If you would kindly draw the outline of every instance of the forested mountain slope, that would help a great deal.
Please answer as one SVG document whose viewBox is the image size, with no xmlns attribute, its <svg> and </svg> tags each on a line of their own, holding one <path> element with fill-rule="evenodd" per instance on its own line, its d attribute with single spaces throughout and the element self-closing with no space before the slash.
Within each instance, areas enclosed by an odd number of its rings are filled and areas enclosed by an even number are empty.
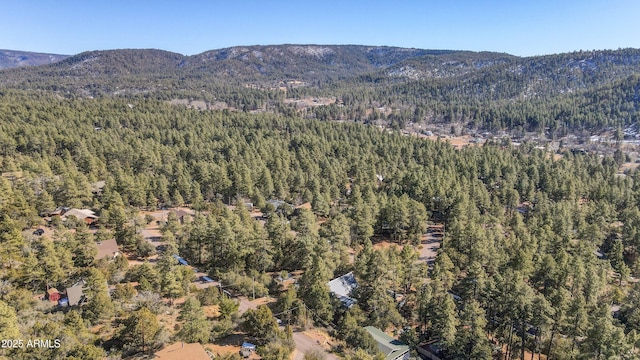
<svg viewBox="0 0 640 360">
<path fill-rule="evenodd" d="M 298 110 L 287 104 L 285 100 L 319 96 L 338 99 L 336 103 L 316 106 L 306 115 L 324 119 L 361 121 L 379 119 L 402 126 L 408 122 L 463 122 L 470 128 L 542 131 L 547 128 L 587 127 L 597 129 L 632 124 L 637 117 L 631 88 L 627 87 L 640 71 L 640 49 L 588 51 L 524 58 L 498 53 L 458 51 L 445 51 L 347 45 L 279 45 L 236 47 L 205 52 L 197 55 L 187 56 L 159 50 L 125 49 L 82 53 L 55 64 L 38 67 L 3 70 L 0 74 L 0 88 L 51 90 L 65 96 L 103 96 L 144 94 L 160 99 L 183 99 L 202 100 L 210 104 L 221 102 L 232 108 L 248 111 L 267 111 L 285 113 Z M 587 105 L 604 92 L 610 92 L 604 109 Z M 383 107 L 391 111 L 374 111 Z"/>
</svg>

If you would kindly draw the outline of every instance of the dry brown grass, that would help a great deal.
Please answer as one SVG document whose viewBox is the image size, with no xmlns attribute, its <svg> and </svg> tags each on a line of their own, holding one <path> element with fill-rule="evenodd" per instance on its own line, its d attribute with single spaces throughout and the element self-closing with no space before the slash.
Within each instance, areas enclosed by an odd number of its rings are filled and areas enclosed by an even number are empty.
<svg viewBox="0 0 640 360">
<path fill-rule="evenodd" d="M 211 305 L 209 306 L 203 306 L 202 308 L 205 315 L 206 316 L 209 318 L 217 318 L 221 315 L 219 310 L 219 306 L 217 305 Z"/>
</svg>

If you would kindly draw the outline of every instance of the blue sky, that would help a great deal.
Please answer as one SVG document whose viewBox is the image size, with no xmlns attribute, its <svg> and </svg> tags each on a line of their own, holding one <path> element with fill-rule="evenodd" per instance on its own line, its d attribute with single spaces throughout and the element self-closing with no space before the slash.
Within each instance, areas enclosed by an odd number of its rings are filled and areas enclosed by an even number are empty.
<svg viewBox="0 0 640 360">
<path fill-rule="evenodd" d="M 209 50 L 239 45 L 304 44 L 345 44 L 382 45 L 431 49 L 481 50 L 504 52 L 522 56 L 529 56 L 581 50 L 640 47 L 640 0 L 537 0 L 463 0 L 365 1 L 359 0 L 291 1 L 269 0 L 257 1 L 235 0 L 228 1 L 100 0 L 0 0 L 0 49 L 6 49 L 68 54 L 75 54 L 85 51 L 124 48 L 156 48 L 190 55 Z"/>
</svg>

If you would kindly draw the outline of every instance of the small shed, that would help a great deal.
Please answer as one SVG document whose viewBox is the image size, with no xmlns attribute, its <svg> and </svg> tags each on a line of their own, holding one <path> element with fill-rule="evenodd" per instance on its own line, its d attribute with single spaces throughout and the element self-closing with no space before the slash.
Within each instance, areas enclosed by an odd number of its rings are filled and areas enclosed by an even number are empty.
<svg viewBox="0 0 640 360">
<path fill-rule="evenodd" d="M 185 266 L 189 265 L 188 262 L 179 256 L 177 255 L 172 256 L 177 260 L 180 265 L 184 265 Z"/>
<path fill-rule="evenodd" d="M 48 216 L 53 217 L 57 216 L 59 217 L 65 214 L 70 208 L 68 207 L 57 207 L 55 210 L 51 211 L 47 214 Z"/>
<path fill-rule="evenodd" d="M 61 295 L 59 291 L 55 288 L 51 288 L 47 290 L 47 298 L 49 301 L 56 302 L 60 300 L 61 299 Z"/>
</svg>

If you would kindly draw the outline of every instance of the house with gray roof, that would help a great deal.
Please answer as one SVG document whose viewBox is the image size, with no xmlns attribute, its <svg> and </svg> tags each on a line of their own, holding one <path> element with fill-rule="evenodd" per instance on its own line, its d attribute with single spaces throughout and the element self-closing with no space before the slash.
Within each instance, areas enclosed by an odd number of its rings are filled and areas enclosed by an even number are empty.
<svg viewBox="0 0 640 360">
<path fill-rule="evenodd" d="M 95 261 L 106 257 L 110 260 L 121 254 L 119 248 L 115 239 L 109 239 L 103 241 L 96 244 L 98 250 L 95 257 Z"/>
<path fill-rule="evenodd" d="M 66 290 L 68 301 L 68 305 L 71 306 L 81 305 L 85 299 L 85 295 L 83 291 L 85 285 L 86 287 L 86 281 L 82 280 L 70 287 L 66 288 Z"/>
</svg>

